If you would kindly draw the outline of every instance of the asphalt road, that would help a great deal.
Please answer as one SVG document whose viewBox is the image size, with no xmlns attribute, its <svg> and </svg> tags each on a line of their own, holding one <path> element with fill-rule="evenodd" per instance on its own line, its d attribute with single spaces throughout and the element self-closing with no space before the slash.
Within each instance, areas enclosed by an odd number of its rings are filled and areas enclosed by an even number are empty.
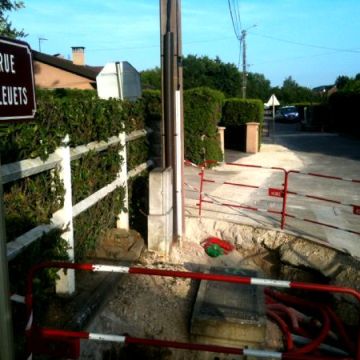
<svg viewBox="0 0 360 360">
<path fill-rule="evenodd" d="M 360 258 L 360 235 L 352 233 L 360 231 L 360 215 L 353 214 L 353 207 L 348 205 L 360 205 L 360 183 L 330 179 L 292 173 L 289 178 L 289 190 L 301 195 L 289 195 L 287 203 L 287 214 L 285 230 L 324 243 Z M 298 170 L 304 173 L 316 173 L 356 180 L 360 179 L 360 140 L 354 139 L 336 134 L 301 132 L 297 124 L 276 124 L 274 135 L 264 139 L 260 152 L 256 154 L 247 154 L 230 150 L 226 151 L 226 162 L 260 165 L 266 167 L 281 167 L 287 170 Z M 242 208 L 219 206 L 220 203 L 249 206 L 265 210 L 269 209 L 281 211 L 282 199 L 268 196 L 268 187 L 282 188 L 283 178 L 282 173 L 265 169 L 257 170 L 223 165 L 207 172 L 206 178 L 216 180 L 216 183 L 205 183 L 204 193 L 208 194 L 207 200 L 213 201 L 213 205 L 205 202 L 203 215 L 240 223 L 259 224 L 279 228 L 280 224 L 279 215 L 264 212 L 248 211 Z M 193 215 L 197 213 L 196 208 L 198 194 L 188 188 L 186 195 L 187 212 Z M 187 182 L 199 189 L 198 170 L 187 168 L 186 173 Z M 259 189 L 223 185 L 223 181 L 259 186 Z M 309 195 L 333 200 L 333 202 L 319 200 L 307 197 Z M 319 222 L 330 226 L 324 226 L 310 222 Z M 336 201 L 347 205 L 335 204 Z"/>
</svg>

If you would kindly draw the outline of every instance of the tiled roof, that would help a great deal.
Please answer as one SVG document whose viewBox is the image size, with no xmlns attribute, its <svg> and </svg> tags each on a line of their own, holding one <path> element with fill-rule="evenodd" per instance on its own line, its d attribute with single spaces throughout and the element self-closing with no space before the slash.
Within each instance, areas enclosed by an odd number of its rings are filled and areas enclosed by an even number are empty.
<svg viewBox="0 0 360 360">
<path fill-rule="evenodd" d="M 87 78 L 91 80 L 96 81 L 96 77 L 102 68 L 103 67 L 93 67 L 89 66 L 77 65 L 73 64 L 72 61 L 68 60 L 55 56 L 48 55 L 34 50 L 32 50 L 33 60 L 41 62 L 58 68 Z"/>
</svg>

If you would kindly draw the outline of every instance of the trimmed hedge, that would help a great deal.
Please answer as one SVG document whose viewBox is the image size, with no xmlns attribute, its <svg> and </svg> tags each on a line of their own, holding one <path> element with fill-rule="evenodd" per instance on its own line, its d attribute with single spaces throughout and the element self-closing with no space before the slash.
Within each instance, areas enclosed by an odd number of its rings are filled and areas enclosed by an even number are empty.
<svg viewBox="0 0 360 360">
<path fill-rule="evenodd" d="M 146 126 L 152 129 L 153 131 L 149 136 L 149 141 L 151 145 L 150 149 L 150 153 L 151 157 L 160 161 L 161 155 L 161 121 L 162 115 L 161 92 L 157 90 L 144 90 L 142 94 L 142 99 L 144 106 L 144 112 L 145 122 Z"/>
<path fill-rule="evenodd" d="M 232 98 L 226 100 L 223 107 L 222 116 L 222 124 L 225 126 L 235 126 L 243 125 L 249 122 L 257 122 L 262 124 L 263 120 L 263 111 L 264 106 L 261 100 L 253 99 L 246 99 Z"/>
<path fill-rule="evenodd" d="M 264 107 L 261 100 L 253 99 L 246 99 L 232 98 L 226 100 L 223 107 L 221 124 L 226 127 L 225 134 L 225 146 L 229 148 L 244 151 L 246 147 L 246 123 L 251 122 L 255 122 L 259 123 L 259 147 L 261 144 L 262 125 L 264 116 Z"/>
<path fill-rule="evenodd" d="M 144 128 L 145 120 L 144 102 L 141 100 L 134 103 L 116 100 L 102 100 L 98 98 L 95 91 L 69 90 L 37 90 L 37 113 L 34 121 L 22 124 L 9 124 L 0 126 L 0 149 L 2 156 L 2 163 L 9 163 L 23 159 L 39 157 L 45 159 L 58 147 L 66 134 L 70 134 L 70 146 L 74 147 L 94 141 L 106 140 L 110 137 L 118 135 L 124 128 L 127 133 Z M 6 213 L 6 223 L 7 241 L 12 240 L 26 231 L 38 225 L 49 223 L 52 214 L 62 206 L 63 188 L 56 171 L 46 172 L 4 185 L 4 194 Z M 84 157 L 71 163 L 72 170 L 73 202 L 78 202 L 114 180 L 121 166 L 121 160 L 119 154 L 120 144 L 100 153 L 90 152 Z M 88 250 L 93 249 L 98 239 L 107 229 L 115 226 L 117 214 L 123 209 L 124 190 L 120 188 L 74 219 L 74 225 L 77 259 L 85 256 Z M 19 273 L 26 273 L 28 264 L 46 260 L 63 259 L 66 255 L 66 249 L 58 231 L 47 235 L 46 241 L 40 240 L 28 248 L 22 256 L 12 261 L 11 266 L 18 269 Z M 131 169 L 148 159 L 148 145 L 145 137 L 135 141 L 129 145 L 128 163 Z M 19 289 L 16 282 L 12 282 L 13 290 L 22 293 L 24 289 Z M 25 256 L 28 260 L 25 265 L 22 260 Z M 40 244 L 46 244 L 46 248 Z"/>
<path fill-rule="evenodd" d="M 217 126 L 221 118 L 222 111 L 222 107 L 225 97 L 221 92 L 204 87 L 188 90 L 184 92 L 184 136 L 185 158 L 197 164 L 201 163 L 206 159 L 221 161 L 223 157 L 217 137 Z"/>
<path fill-rule="evenodd" d="M 331 95 L 329 99 L 329 108 L 331 115 L 331 125 L 334 130 L 340 132 L 351 134 L 356 136 L 360 136 L 359 106 L 360 100 L 360 93 L 354 92 L 346 92 L 340 91 Z"/>
</svg>

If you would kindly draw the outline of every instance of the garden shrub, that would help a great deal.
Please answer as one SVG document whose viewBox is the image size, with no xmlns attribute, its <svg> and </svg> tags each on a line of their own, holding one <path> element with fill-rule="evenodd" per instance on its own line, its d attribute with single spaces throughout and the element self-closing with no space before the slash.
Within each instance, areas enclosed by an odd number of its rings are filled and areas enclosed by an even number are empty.
<svg viewBox="0 0 360 360">
<path fill-rule="evenodd" d="M 221 124 L 226 127 L 225 134 L 225 146 L 236 150 L 245 151 L 246 145 L 246 123 L 251 122 L 255 122 L 259 123 L 259 145 L 260 147 L 262 129 L 264 106 L 261 100 L 253 99 L 246 99 L 232 98 L 226 100 L 223 107 Z"/>
<path fill-rule="evenodd" d="M 253 99 L 246 99 L 232 98 L 226 100 L 223 107 L 222 116 L 222 124 L 225 126 L 237 126 L 245 124 L 249 122 L 257 122 L 262 124 L 263 118 L 263 104 L 261 100 Z"/>
<path fill-rule="evenodd" d="M 148 140 L 151 145 L 149 149 L 149 156 L 160 163 L 162 147 L 161 130 L 162 110 L 161 97 L 161 92 L 157 90 L 144 90 L 142 94 L 142 99 L 144 107 L 145 126 L 153 130 L 153 132 L 148 136 Z"/>
<path fill-rule="evenodd" d="M 2 125 L 0 129 L 0 148 L 3 164 L 38 157 L 45 160 L 61 143 L 66 134 L 70 134 L 70 146 L 74 147 L 96 141 L 106 140 L 112 136 L 117 136 L 124 128 L 127 133 L 145 128 L 144 101 L 129 102 L 112 99 L 108 100 L 99 99 L 95 91 L 71 90 L 37 90 L 37 113 L 34 120 L 26 123 Z M 11 241 L 23 233 L 41 224 L 48 224 L 53 213 L 62 207 L 64 189 L 56 170 L 44 172 L 21 180 L 4 185 L 5 213 L 7 240 Z M 122 160 L 119 155 L 120 145 L 115 145 L 100 153 L 89 152 L 83 158 L 71 162 L 72 172 L 73 204 L 77 203 L 101 188 L 115 180 L 120 169 Z M 76 248 L 76 258 L 80 259 L 85 256 L 88 250 L 93 249 L 98 239 L 107 229 L 115 226 L 117 214 L 123 209 L 124 189 L 120 188 L 74 219 L 74 228 Z M 48 259 L 63 259 L 66 254 L 66 249 L 58 231 L 37 241 L 11 263 L 16 265 L 20 274 L 26 271 L 19 260 L 25 258 L 32 264 Z M 128 162 L 130 169 L 148 160 L 148 148 L 145 136 L 129 144 Z M 40 249 L 47 256 L 39 254 Z M 51 237 L 51 241 L 45 240 Z"/>
<path fill-rule="evenodd" d="M 222 106 L 224 100 L 224 96 L 221 92 L 204 87 L 188 90 L 184 92 L 184 136 L 185 158 L 193 162 L 198 164 L 205 159 L 221 161 L 223 157 L 217 137 L 217 126 L 221 118 Z"/>
<path fill-rule="evenodd" d="M 340 91 L 331 95 L 329 99 L 329 109 L 331 116 L 331 123 L 334 130 L 339 132 L 351 134 L 355 136 L 360 136 L 359 108 L 360 100 L 360 93 L 356 92 L 350 92 Z"/>
</svg>

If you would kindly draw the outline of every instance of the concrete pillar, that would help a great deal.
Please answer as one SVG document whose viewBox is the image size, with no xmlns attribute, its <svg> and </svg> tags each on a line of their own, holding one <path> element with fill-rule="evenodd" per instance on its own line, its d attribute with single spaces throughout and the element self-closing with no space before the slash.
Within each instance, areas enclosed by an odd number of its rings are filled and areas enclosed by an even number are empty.
<svg viewBox="0 0 360 360">
<path fill-rule="evenodd" d="M 173 190 L 172 177 L 172 170 L 170 167 L 165 169 L 157 168 L 150 172 L 149 181 L 149 205 L 148 228 L 148 249 L 159 253 L 165 255 L 169 254 L 173 238 L 173 199 L 172 194 Z"/>
<path fill-rule="evenodd" d="M 256 153 L 258 152 L 259 144 L 259 123 L 255 122 L 250 122 L 246 124 L 246 153 Z"/>
<path fill-rule="evenodd" d="M 221 150 L 223 155 L 223 161 L 225 161 L 225 145 L 224 134 L 226 127 L 217 126 L 218 132 L 218 136 L 220 143 Z"/>
</svg>

